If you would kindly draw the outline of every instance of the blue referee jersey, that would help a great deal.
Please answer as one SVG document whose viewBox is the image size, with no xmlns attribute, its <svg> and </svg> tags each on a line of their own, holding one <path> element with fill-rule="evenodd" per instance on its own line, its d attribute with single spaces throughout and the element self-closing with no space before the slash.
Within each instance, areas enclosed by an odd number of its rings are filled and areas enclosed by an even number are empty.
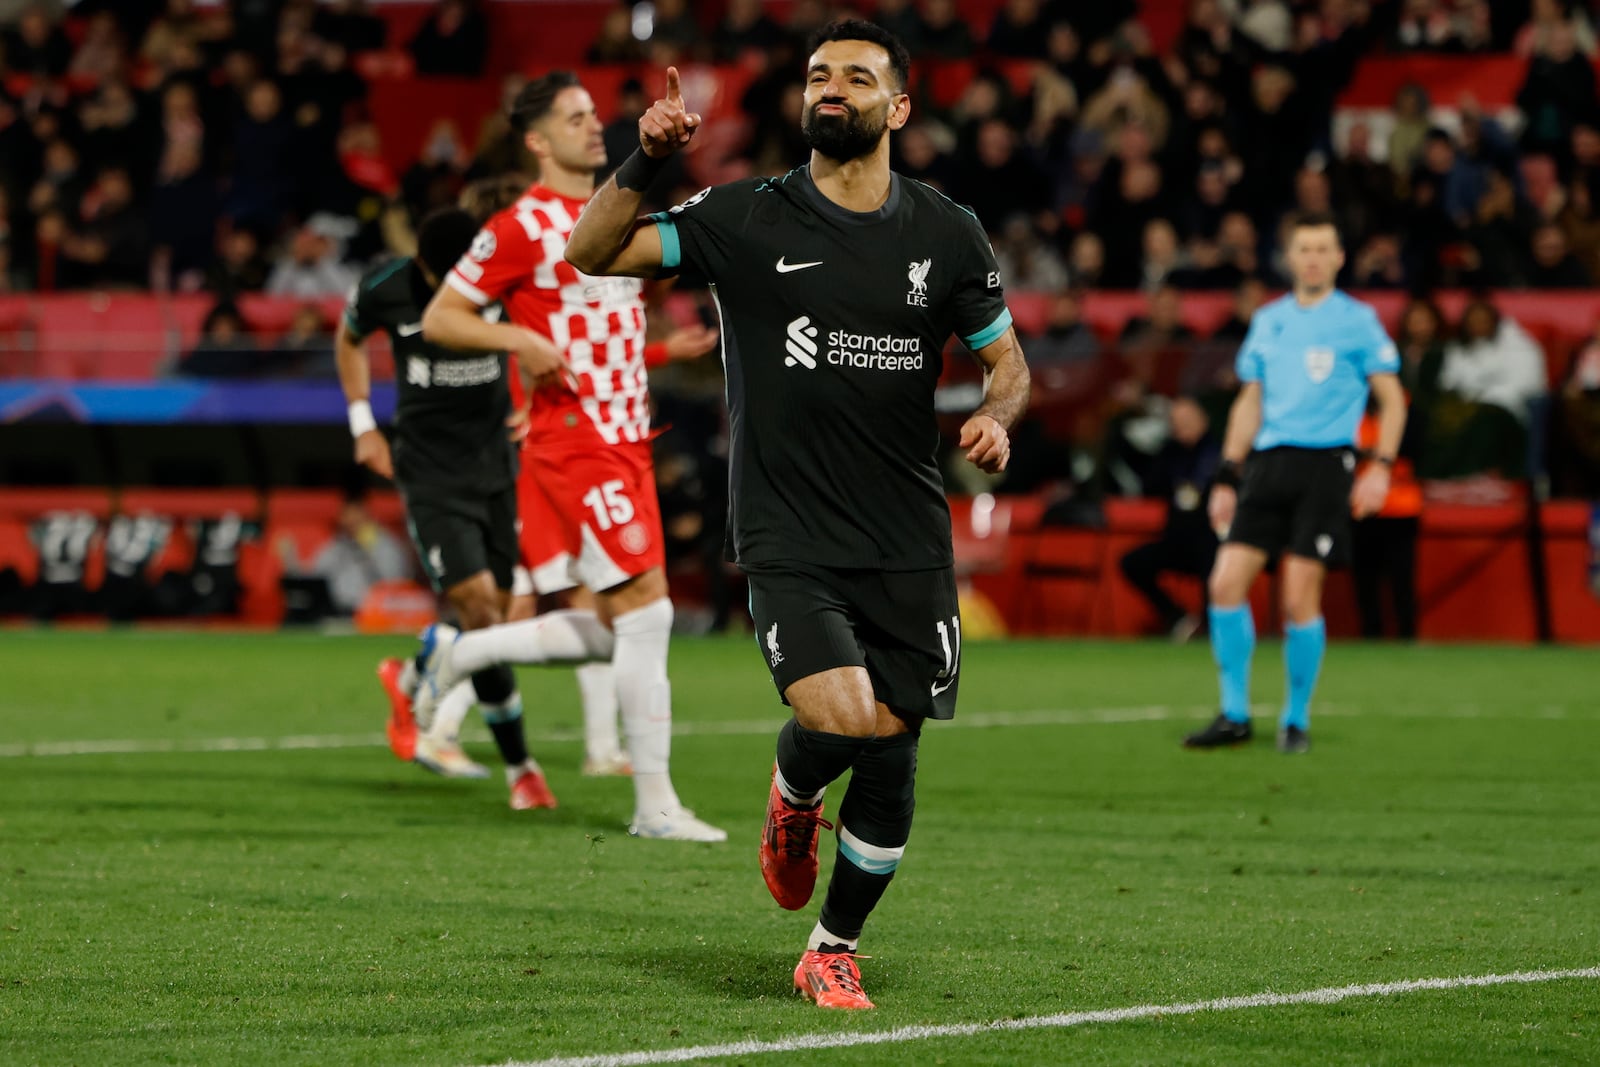
<svg viewBox="0 0 1600 1067">
<path fill-rule="evenodd" d="M 1257 309 L 1236 360 L 1236 373 L 1241 382 L 1261 382 L 1264 419 L 1253 443 L 1257 450 L 1286 446 L 1317 449 L 1353 446 L 1367 400 L 1370 375 L 1399 372 L 1399 355 L 1372 307 L 1337 289 L 1313 306 L 1303 307 L 1291 293 Z"/>
</svg>

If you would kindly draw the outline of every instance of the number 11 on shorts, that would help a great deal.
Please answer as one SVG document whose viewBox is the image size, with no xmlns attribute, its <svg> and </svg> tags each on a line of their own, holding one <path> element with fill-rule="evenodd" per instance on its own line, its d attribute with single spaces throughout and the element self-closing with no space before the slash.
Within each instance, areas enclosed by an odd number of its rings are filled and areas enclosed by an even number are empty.
<svg viewBox="0 0 1600 1067">
<path fill-rule="evenodd" d="M 937 696 L 949 688 L 954 681 L 959 668 L 961 636 L 959 616 L 953 616 L 948 624 L 943 619 L 936 623 L 944 659 L 944 667 L 937 675 L 931 689 L 932 695 Z"/>
<path fill-rule="evenodd" d="M 635 511 L 633 503 L 625 493 L 625 483 L 620 478 L 592 487 L 582 498 L 582 503 L 594 512 L 597 527 L 602 531 L 610 530 L 614 526 L 626 524 L 634 519 Z"/>
</svg>

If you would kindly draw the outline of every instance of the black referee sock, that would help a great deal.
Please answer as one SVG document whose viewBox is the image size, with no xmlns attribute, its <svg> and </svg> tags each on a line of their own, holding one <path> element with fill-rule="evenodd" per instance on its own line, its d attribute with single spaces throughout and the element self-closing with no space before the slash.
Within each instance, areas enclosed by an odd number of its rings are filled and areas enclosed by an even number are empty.
<svg viewBox="0 0 1600 1067">
<path fill-rule="evenodd" d="M 798 797 L 814 797 L 851 767 L 858 755 L 868 743 L 869 739 L 809 730 L 791 718 L 780 731 L 777 746 L 777 762 L 779 773 L 791 792 Z"/>
<path fill-rule="evenodd" d="M 918 737 L 915 733 L 870 740 L 854 763 L 852 779 L 839 810 L 838 853 L 820 915 L 820 926 L 831 935 L 853 941 L 859 939 L 866 920 L 889 886 L 908 840 L 915 806 L 914 786 Z"/>
</svg>

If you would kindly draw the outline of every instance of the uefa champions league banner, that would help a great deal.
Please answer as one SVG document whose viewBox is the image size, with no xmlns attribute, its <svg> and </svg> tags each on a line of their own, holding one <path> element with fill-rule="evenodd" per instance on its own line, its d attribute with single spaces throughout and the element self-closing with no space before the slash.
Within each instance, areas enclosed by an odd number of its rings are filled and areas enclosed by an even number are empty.
<svg viewBox="0 0 1600 1067">
<path fill-rule="evenodd" d="M 81 383 L 44 380 L 0 380 L 0 423 L 57 422 L 143 424 L 271 424 L 346 423 L 346 399 L 336 382 L 209 383 L 205 382 Z M 371 404 L 380 423 L 391 421 L 395 404 L 395 386 L 391 383 L 372 383 Z"/>
</svg>

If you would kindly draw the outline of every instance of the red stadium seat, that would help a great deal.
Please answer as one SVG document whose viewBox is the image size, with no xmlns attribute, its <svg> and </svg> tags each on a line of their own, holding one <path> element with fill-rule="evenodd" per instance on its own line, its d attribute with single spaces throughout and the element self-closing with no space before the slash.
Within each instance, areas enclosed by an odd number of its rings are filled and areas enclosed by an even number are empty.
<svg viewBox="0 0 1600 1067">
<path fill-rule="evenodd" d="M 91 292 L 41 295 L 36 302 L 37 373 L 41 377 L 72 379 L 91 378 L 138 380 L 153 377 L 166 359 L 177 351 L 176 334 L 169 329 L 161 302 L 145 295 Z"/>
<path fill-rule="evenodd" d="M 187 352 L 195 346 L 202 334 L 204 319 L 216 302 L 216 298 L 208 294 L 183 294 L 169 298 L 167 308 L 170 324 L 176 336 L 176 344 L 180 352 Z"/>
<path fill-rule="evenodd" d="M 0 297 L 0 378 L 32 376 L 36 362 L 36 353 L 33 341 L 33 301 L 26 297 Z"/>
<path fill-rule="evenodd" d="M 948 109 L 956 104 L 977 73 L 977 66 L 975 61 L 964 59 L 927 62 L 921 66 L 920 90 L 929 104 L 940 109 Z"/>
</svg>

